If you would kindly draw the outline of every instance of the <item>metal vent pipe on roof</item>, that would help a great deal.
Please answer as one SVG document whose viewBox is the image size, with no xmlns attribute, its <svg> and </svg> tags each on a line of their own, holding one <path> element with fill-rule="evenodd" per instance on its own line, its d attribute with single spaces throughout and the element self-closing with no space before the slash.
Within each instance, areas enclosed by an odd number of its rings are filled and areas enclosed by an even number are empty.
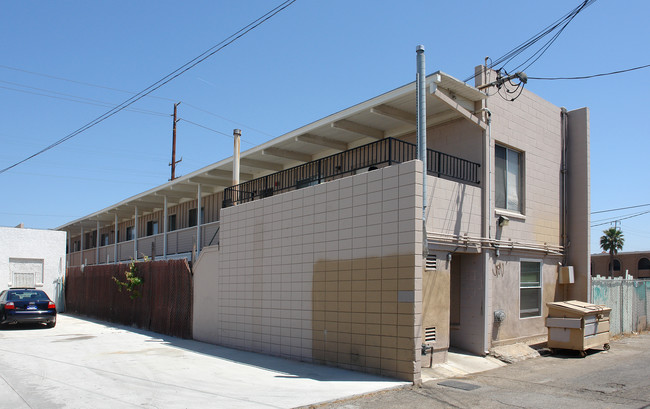
<svg viewBox="0 0 650 409">
<path fill-rule="evenodd" d="M 240 184 L 240 145 L 241 129 L 233 129 L 234 144 L 233 165 L 233 186 Z"/>
<path fill-rule="evenodd" d="M 416 91 L 417 119 L 417 139 L 418 159 L 422 161 L 423 165 L 423 220 L 426 226 L 427 189 L 426 181 L 427 177 L 427 163 L 426 128 L 426 80 L 425 65 L 424 46 L 419 44 L 416 48 L 417 56 Z"/>
</svg>

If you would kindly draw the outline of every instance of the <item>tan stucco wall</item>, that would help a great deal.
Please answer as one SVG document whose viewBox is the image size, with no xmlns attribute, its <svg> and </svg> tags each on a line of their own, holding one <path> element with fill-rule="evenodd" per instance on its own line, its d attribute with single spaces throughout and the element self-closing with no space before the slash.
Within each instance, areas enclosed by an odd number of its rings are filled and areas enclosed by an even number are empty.
<svg viewBox="0 0 650 409">
<path fill-rule="evenodd" d="M 422 303 L 423 307 L 422 322 L 422 329 L 421 344 L 428 343 L 425 339 L 425 332 L 426 328 L 435 328 L 435 342 L 430 345 L 434 348 L 433 353 L 433 357 L 428 356 L 422 358 L 422 364 L 425 368 L 431 364 L 446 362 L 449 345 L 450 303 L 450 273 L 449 269 L 450 263 L 446 261 L 445 257 L 446 253 L 439 252 L 435 252 L 437 259 L 437 265 L 435 269 L 427 270 L 423 271 L 423 295 Z"/>
<path fill-rule="evenodd" d="M 400 378 L 418 382 L 420 378 L 420 348 L 422 299 L 421 161 L 413 161 L 251 202 L 222 210 L 220 248 L 205 248 L 195 266 L 194 337 L 199 340 L 301 360 L 327 364 Z"/>
<path fill-rule="evenodd" d="M 568 154 L 567 179 L 567 195 L 568 199 L 567 220 L 567 238 L 568 242 L 567 255 L 567 264 L 574 266 L 575 283 L 569 286 L 568 298 L 586 301 L 591 300 L 590 281 L 590 247 L 591 239 L 590 216 L 591 212 L 590 199 L 590 132 L 589 111 L 587 107 L 568 112 L 568 123 L 567 150 Z"/>
<path fill-rule="evenodd" d="M 650 269 L 639 269 L 639 261 L 644 258 L 650 260 L 650 251 L 644 252 L 620 252 L 614 256 L 614 260 L 618 260 L 621 267 L 619 271 L 613 271 L 613 277 L 625 277 L 626 270 L 633 278 L 650 278 Z M 609 277 L 609 267 L 610 257 L 608 253 L 604 253 L 602 254 L 595 254 L 591 255 L 591 272 L 594 277 L 598 275 L 602 277 Z"/>
<path fill-rule="evenodd" d="M 522 213 L 500 211 L 492 205 L 493 212 L 490 216 L 490 223 L 497 238 L 554 245 L 560 245 L 560 199 L 561 135 L 561 111 L 558 107 L 525 89 L 515 101 L 506 101 L 495 95 L 489 99 L 488 106 L 492 114 L 492 142 L 491 147 L 492 169 L 494 170 L 494 143 L 523 152 L 525 165 L 523 194 L 525 206 Z M 503 229 L 495 228 L 500 213 L 508 216 L 510 220 L 509 225 Z M 492 199 L 494 204 L 494 172 L 491 181 Z"/>
<path fill-rule="evenodd" d="M 427 194 L 428 198 L 427 209 L 427 232 L 436 234 L 481 237 L 481 187 L 429 176 L 427 180 Z"/>
<path fill-rule="evenodd" d="M 491 346 L 527 340 L 533 337 L 545 337 L 547 332 L 545 324 L 545 318 L 548 314 L 546 303 L 562 299 L 562 286 L 557 283 L 559 256 L 538 256 L 522 254 L 502 255 L 497 259 L 493 259 L 493 265 L 488 273 L 491 278 L 492 310 L 492 315 L 488 317 L 491 325 L 488 332 Z M 542 263 L 542 314 L 538 317 L 520 318 L 520 264 L 521 260 L 538 261 Z M 503 310 L 506 314 L 505 320 L 500 323 L 495 323 L 493 315 L 496 310 Z"/>
</svg>

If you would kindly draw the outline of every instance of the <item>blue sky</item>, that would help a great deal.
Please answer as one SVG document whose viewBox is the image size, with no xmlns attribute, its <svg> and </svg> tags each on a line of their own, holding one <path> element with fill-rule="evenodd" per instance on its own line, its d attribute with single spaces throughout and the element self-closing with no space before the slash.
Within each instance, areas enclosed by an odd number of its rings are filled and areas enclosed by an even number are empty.
<svg viewBox="0 0 650 409">
<path fill-rule="evenodd" d="M 231 138 L 196 125 L 227 134 L 241 127 L 244 150 L 335 112 L 415 80 L 415 45 L 426 46 L 427 73 L 441 70 L 464 81 L 487 56 L 497 59 L 578 5 L 578 1 L 555 0 L 518 2 L 516 6 L 485 1 L 439 2 L 420 0 L 384 1 L 300 0 L 233 44 L 131 107 L 59 146 L 0 175 L 0 225 L 51 229 L 168 181 L 173 103 L 180 100 L 177 153 L 183 160 L 176 169 L 180 176 L 231 155 Z M 72 0 L 56 2 L 4 2 L 0 16 L 0 110 L 0 169 L 10 166 L 79 128 L 130 96 L 126 91 L 138 92 L 281 3 L 277 1 L 129 1 L 93 2 Z M 650 203 L 647 163 L 650 144 L 646 98 L 650 90 L 650 68 L 619 75 L 579 81 L 529 81 L 527 88 L 557 105 L 572 109 L 588 106 L 591 111 L 591 172 L 592 212 Z M 639 0 L 621 2 L 599 0 L 579 14 L 550 48 L 526 73 L 530 76 L 576 76 L 607 72 L 649 64 L 650 2 Z M 650 213 L 620 221 L 626 240 L 625 251 L 650 250 Z M 592 225 L 650 210 L 644 207 L 592 215 Z M 599 252 L 598 239 L 608 224 L 592 228 L 592 252 Z"/>
</svg>

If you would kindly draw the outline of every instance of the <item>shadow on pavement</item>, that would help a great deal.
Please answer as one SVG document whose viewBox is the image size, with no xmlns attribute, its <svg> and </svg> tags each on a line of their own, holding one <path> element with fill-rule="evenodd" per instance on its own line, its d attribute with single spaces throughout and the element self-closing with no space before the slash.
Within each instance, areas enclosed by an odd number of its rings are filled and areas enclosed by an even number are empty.
<svg viewBox="0 0 650 409">
<path fill-rule="evenodd" d="M 403 381 L 391 378 L 336 367 L 321 365 L 314 363 L 297 361 L 278 356 L 274 356 L 216 345 L 194 340 L 184 339 L 99 320 L 88 317 L 65 313 L 65 315 L 72 318 L 135 333 L 149 337 L 145 342 L 167 345 L 204 355 L 226 360 L 235 363 L 243 364 L 280 373 L 274 376 L 280 378 L 303 378 L 321 381 L 354 382 L 378 382 Z"/>
</svg>

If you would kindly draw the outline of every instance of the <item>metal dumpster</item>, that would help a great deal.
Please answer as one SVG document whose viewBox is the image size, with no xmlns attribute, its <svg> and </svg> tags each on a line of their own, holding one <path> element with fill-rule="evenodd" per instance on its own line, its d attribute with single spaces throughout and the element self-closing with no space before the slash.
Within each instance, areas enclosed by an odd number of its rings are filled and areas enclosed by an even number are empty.
<svg viewBox="0 0 650 409">
<path fill-rule="evenodd" d="M 579 351 L 582 357 L 586 356 L 586 349 L 602 346 L 605 350 L 609 350 L 609 342 L 610 338 L 609 329 L 609 316 L 612 309 L 602 305 L 598 305 L 572 300 L 573 301 L 554 302 L 546 303 L 549 311 L 546 321 L 546 325 L 548 329 L 548 346 L 554 354 L 557 349 L 570 349 Z"/>
</svg>

